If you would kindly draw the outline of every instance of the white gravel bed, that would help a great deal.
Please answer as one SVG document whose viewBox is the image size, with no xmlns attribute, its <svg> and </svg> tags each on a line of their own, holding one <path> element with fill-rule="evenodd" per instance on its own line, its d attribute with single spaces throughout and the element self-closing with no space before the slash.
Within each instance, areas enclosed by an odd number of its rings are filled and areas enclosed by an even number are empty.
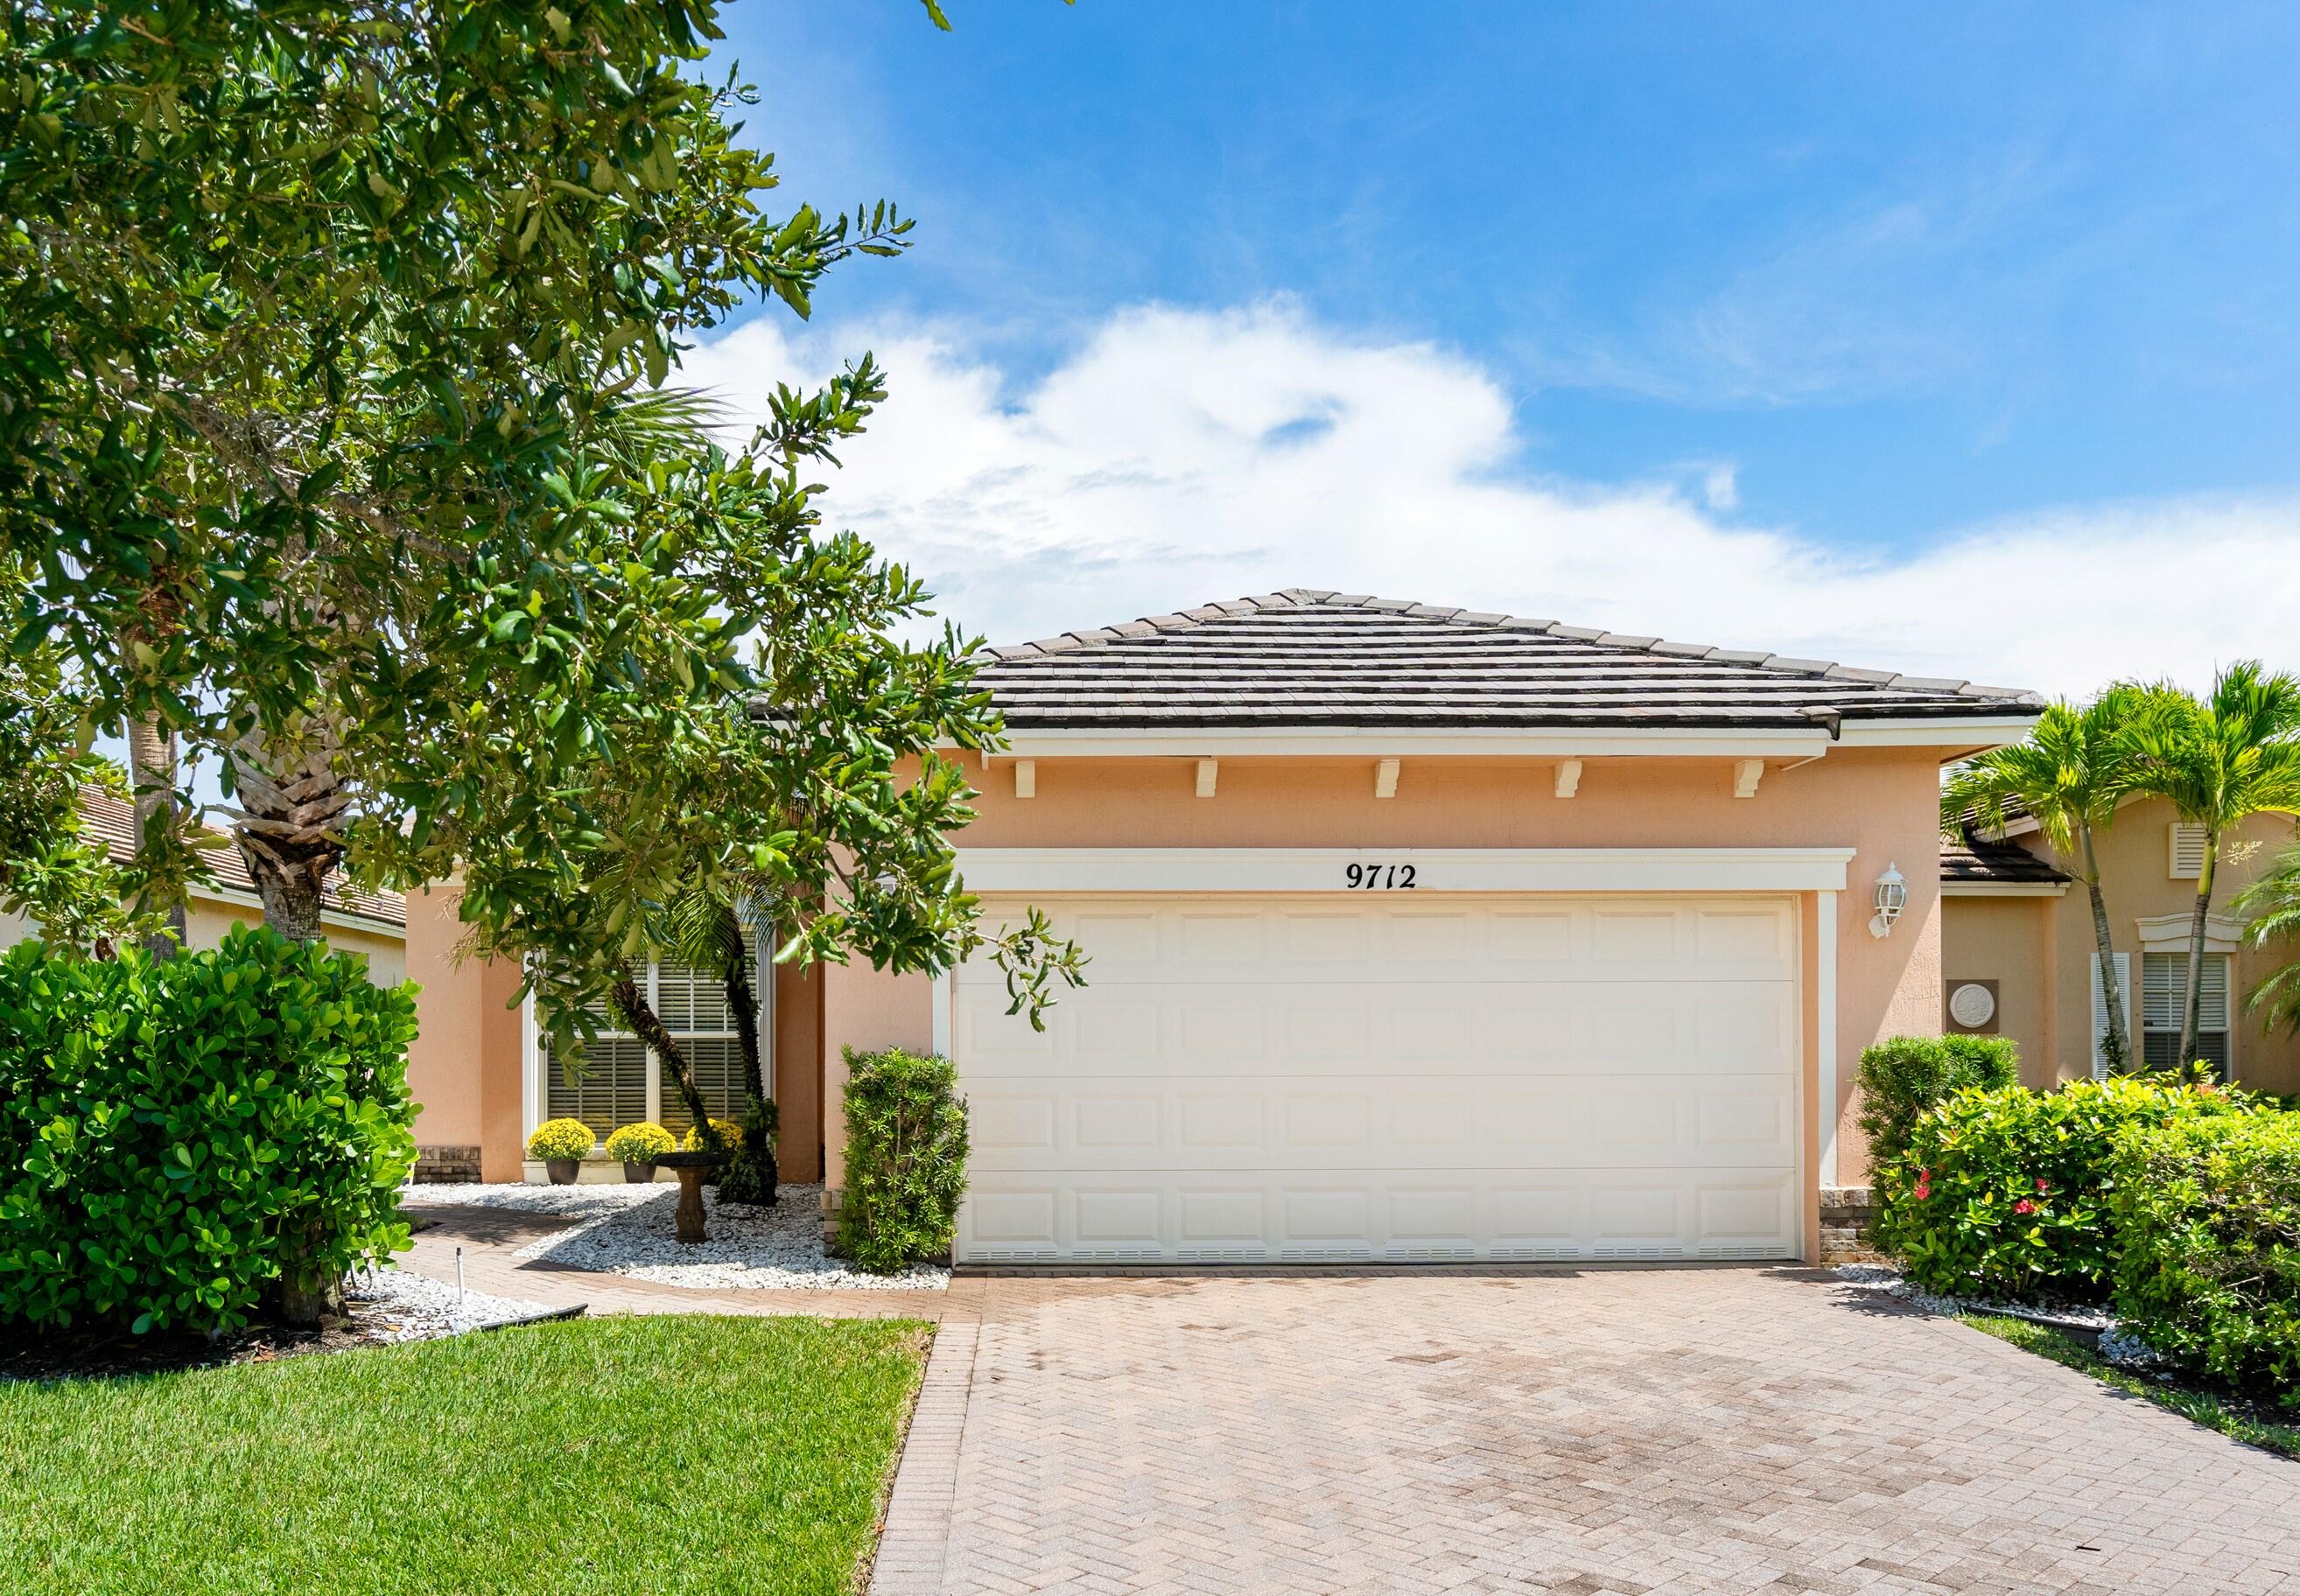
<svg viewBox="0 0 2300 1596">
<path fill-rule="evenodd" d="M 373 1340 L 401 1342 L 450 1336 L 551 1311 L 550 1305 L 458 1291 L 455 1286 L 395 1268 L 385 1268 L 370 1275 L 362 1271 L 350 1276 L 346 1299 L 367 1310 L 360 1318 Z"/>
<path fill-rule="evenodd" d="M 1929 1313 L 1946 1316 L 1977 1313 L 2046 1321 L 2100 1331 L 2099 1351 L 2112 1363 L 2142 1367 L 2163 1363 L 2162 1357 L 2146 1342 L 2121 1331 L 2114 1316 L 2103 1309 L 2081 1307 L 2046 1307 L 2036 1304 L 2012 1303 L 1938 1295 L 1921 1289 L 1888 1266 L 1848 1263 L 1836 1268 L 1837 1276 L 1857 1289 L 1890 1296 Z"/>
<path fill-rule="evenodd" d="M 619 1211 L 677 1191 L 674 1182 L 552 1185 L 543 1184 L 467 1184 L 431 1183 L 408 1184 L 399 1190 L 403 1208 L 449 1206 L 487 1208 L 586 1218 Z"/>
<path fill-rule="evenodd" d="M 674 1186 L 629 1187 L 654 1200 L 618 1205 L 570 1229 L 538 1240 L 517 1251 L 515 1257 L 691 1289 L 792 1290 L 942 1290 L 949 1284 L 948 1269 L 918 1263 L 893 1276 L 871 1275 L 826 1255 L 821 1245 L 821 1184 L 786 1184 L 776 1206 L 720 1205 L 710 1190 L 704 1192 L 709 1242 L 686 1246 L 673 1238 Z"/>
</svg>

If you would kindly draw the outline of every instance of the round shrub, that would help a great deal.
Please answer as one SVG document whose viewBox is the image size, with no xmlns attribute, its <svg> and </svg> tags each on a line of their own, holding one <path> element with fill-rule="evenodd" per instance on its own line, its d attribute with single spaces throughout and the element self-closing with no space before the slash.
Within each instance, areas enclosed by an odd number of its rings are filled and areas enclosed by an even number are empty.
<svg viewBox="0 0 2300 1596">
<path fill-rule="evenodd" d="M 2106 1293 L 2114 1268 L 2118 1239 L 2112 1204 L 2119 1187 L 2118 1137 L 2129 1127 L 2247 1112 L 2248 1099 L 2207 1085 L 2181 1084 L 2171 1076 L 2130 1076 L 2074 1083 L 2045 1093 L 2016 1086 L 1961 1093 L 1917 1119 L 1903 1153 L 1878 1167 L 1879 1243 L 1899 1256 L 1910 1278 L 1926 1289 L 1946 1294 L 2096 1301 Z"/>
<path fill-rule="evenodd" d="M 266 1298 L 312 1313 L 349 1268 L 409 1245 L 396 1195 L 416 1162 L 404 1052 L 415 1029 L 412 985 L 386 991 L 368 982 L 364 960 L 240 927 L 216 949 L 154 962 L 138 949 L 96 962 L 25 942 L 0 957 L 0 1320 L 64 1325 L 100 1318 L 146 1329 L 222 1330 L 244 1324 Z"/>
<path fill-rule="evenodd" d="M 721 1150 L 731 1151 L 742 1145 L 743 1127 L 739 1122 L 713 1117 L 708 1123 L 718 1134 Z M 707 1151 L 700 1126 L 690 1126 L 686 1134 L 683 1143 L 685 1150 L 691 1151 Z"/>
<path fill-rule="evenodd" d="M 2293 1408 L 2300 1408 L 2300 1115 L 2270 1110 L 2246 1115 L 2183 1120 L 2129 1130 L 2120 1148 L 2124 1165 L 2114 1202 L 2121 1247 L 2115 1276 L 2115 1307 L 2122 1326 L 2163 1353 Z"/>
<path fill-rule="evenodd" d="M 846 1089 L 846 1186 L 838 1218 L 841 1251 L 867 1272 L 895 1273 L 914 1259 L 941 1255 L 953 1245 L 955 1213 L 964 1191 L 969 1138 L 965 1101 L 957 1095 L 954 1067 L 946 1058 L 916 1056 L 898 1049 L 866 1053 L 846 1051 L 849 1078 Z"/>
<path fill-rule="evenodd" d="M 1921 1116 L 1962 1090 L 1993 1090 L 2019 1085 L 2019 1048 L 2009 1037 L 1954 1035 L 1936 1036 L 1897 1036 L 1875 1043 L 1862 1051 L 1858 1076 L 1862 1106 L 1859 1122 L 1868 1143 L 1872 1168 L 1898 1156 L 1906 1148 L 1912 1130 Z"/>
<path fill-rule="evenodd" d="M 530 1135 L 526 1144 L 528 1156 L 542 1160 L 580 1160 L 588 1156 L 595 1145 L 596 1136 L 590 1126 L 580 1119 L 562 1118 L 546 1120 L 539 1124 Z"/>
<path fill-rule="evenodd" d="M 661 1154 L 673 1150 L 678 1142 L 668 1130 L 653 1122 L 641 1122 L 616 1128 L 605 1140 L 605 1151 L 610 1159 L 629 1163 L 651 1163 Z"/>
</svg>

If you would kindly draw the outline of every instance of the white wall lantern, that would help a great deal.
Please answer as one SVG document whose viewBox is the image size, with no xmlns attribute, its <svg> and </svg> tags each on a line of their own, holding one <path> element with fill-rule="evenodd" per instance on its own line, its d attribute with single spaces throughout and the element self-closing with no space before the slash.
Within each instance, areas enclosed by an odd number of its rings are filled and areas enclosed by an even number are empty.
<svg viewBox="0 0 2300 1596">
<path fill-rule="evenodd" d="M 1871 935 L 1879 939 L 1888 937 L 1904 908 L 1907 898 L 1907 883 L 1894 862 L 1877 880 L 1874 898 L 1876 911 L 1869 923 Z"/>
</svg>

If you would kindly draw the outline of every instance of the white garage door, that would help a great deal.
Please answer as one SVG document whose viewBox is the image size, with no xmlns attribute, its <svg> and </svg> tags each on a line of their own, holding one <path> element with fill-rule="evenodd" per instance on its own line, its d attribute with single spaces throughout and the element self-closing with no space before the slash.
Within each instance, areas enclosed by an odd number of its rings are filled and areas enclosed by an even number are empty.
<svg viewBox="0 0 2300 1596">
<path fill-rule="evenodd" d="M 1321 896 L 1092 898 L 1049 906 L 1054 924 L 1091 954 L 1088 988 L 1062 994 L 1042 1035 L 1013 1017 L 995 968 L 962 968 L 951 991 L 953 1049 L 972 1110 L 973 1168 L 957 1247 L 965 1260 L 1197 1261 L 1785 1257 L 1796 1251 L 1797 936 L 1792 900 L 1429 896 L 1364 899 Z M 991 922 L 1020 909 L 990 902 Z"/>
</svg>

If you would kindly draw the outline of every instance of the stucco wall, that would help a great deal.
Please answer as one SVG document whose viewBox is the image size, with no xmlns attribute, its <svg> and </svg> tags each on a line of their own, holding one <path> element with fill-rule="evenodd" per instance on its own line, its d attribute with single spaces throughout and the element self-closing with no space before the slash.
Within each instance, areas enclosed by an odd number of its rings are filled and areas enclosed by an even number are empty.
<svg viewBox="0 0 2300 1596">
<path fill-rule="evenodd" d="M 514 1002 L 520 984 L 516 965 L 455 957 L 462 931 L 457 914 L 461 890 L 451 885 L 409 895 L 407 958 L 410 974 L 421 986 L 417 997 L 418 1035 L 409 1050 L 411 1091 L 422 1108 L 415 1126 L 419 1145 L 480 1146 L 483 1180 L 514 1183 L 523 1177 L 523 1096 L 521 1017 Z"/>
<path fill-rule="evenodd" d="M 1017 800 L 1007 761 L 970 769 L 982 794 L 961 848 L 1041 846 L 1513 848 L 1854 846 L 1838 936 L 1839 1181 L 1861 1180 L 1866 1164 L 1851 1101 L 1853 1065 L 1862 1047 L 1888 1034 L 1938 1032 L 1942 928 L 1936 873 L 1938 760 L 1933 750 L 1839 750 L 1799 769 L 1769 769 L 1753 799 L 1735 799 L 1729 760 L 1588 759 L 1574 798 L 1555 797 L 1552 760 L 1406 759 L 1394 799 L 1374 797 L 1374 759 L 1221 759 L 1213 798 L 1195 797 L 1195 761 L 1185 759 L 1038 760 L 1035 797 Z M 833 971 L 826 994 L 828 1180 L 843 1179 L 837 1129 L 840 1042 L 922 1048 L 931 1044 L 930 987 L 923 977 L 888 977 L 866 971 Z M 1866 930 L 1874 881 L 1893 862 L 1909 877 L 1909 902 L 1898 928 L 1881 941 Z"/>
<path fill-rule="evenodd" d="M 2063 1078 L 2055 1036 L 2054 992 L 2062 978 L 2054 951 L 2062 900 L 2051 897 L 1983 897 L 1951 895 L 1944 899 L 1945 988 L 1961 982 L 1994 979 L 1998 983 L 1997 1033 L 2013 1041 L 2020 1049 L 2023 1083 L 2043 1089 Z"/>
</svg>

